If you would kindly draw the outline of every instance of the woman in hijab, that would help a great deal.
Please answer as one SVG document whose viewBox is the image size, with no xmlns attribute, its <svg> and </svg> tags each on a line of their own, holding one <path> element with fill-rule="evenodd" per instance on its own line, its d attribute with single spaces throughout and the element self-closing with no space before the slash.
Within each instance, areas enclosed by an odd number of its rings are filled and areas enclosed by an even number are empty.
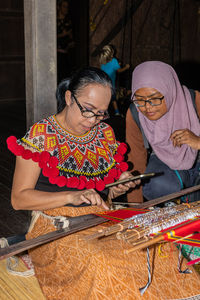
<svg viewBox="0 0 200 300">
<path fill-rule="evenodd" d="M 198 146 L 200 131 L 199 117 L 200 115 L 200 93 L 182 86 L 174 69 L 169 65 L 165 63 L 157 61 L 147 61 L 137 66 L 133 72 L 132 81 L 132 103 L 127 113 L 126 122 L 127 131 L 125 136 L 130 147 L 129 159 L 133 162 L 134 166 L 140 173 L 147 172 L 156 172 L 160 174 L 144 184 L 142 189 L 144 197 L 149 200 L 166 195 L 197 184 L 199 174 L 200 162 L 198 159 Z M 141 189 L 128 195 L 128 202 L 143 202 L 142 192 Z M 188 201 L 195 201 L 194 195 Z M 195 196 L 198 197 L 197 192 Z"/>
</svg>

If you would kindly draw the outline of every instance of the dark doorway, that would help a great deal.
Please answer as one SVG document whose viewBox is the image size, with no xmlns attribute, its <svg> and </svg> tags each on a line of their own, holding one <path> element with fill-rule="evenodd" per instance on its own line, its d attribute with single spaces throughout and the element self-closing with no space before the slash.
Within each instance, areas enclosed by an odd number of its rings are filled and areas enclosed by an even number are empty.
<svg viewBox="0 0 200 300">
<path fill-rule="evenodd" d="M 58 83 L 64 78 L 71 74 L 71 72 L 80 67 L 84 66 L 88 64 L 88 29 L 89 7 L 89 0 L 78 0 L 74 1 L 66 0 L 57 0 L 57 59 L 58 63 L 57 65 Z"/>
</svg>

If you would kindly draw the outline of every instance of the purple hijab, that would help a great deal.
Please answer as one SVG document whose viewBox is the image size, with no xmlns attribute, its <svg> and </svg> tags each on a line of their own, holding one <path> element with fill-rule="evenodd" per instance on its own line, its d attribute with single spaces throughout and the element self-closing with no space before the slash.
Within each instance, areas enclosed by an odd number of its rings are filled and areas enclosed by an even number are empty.
<svg viewBox="0 0 200 300">
<path fill-rule="evenodd" d="M 197 151 L 185 144 L 180 147 L 174 147 L 170 138 L 171 134 L 176 130 L 181 129 L 188 129 L 198 136 L 200 135 L 200 127 L 199 120 L 195 111 L 191 96 L 188 88 L 180 84 L 177 74 L 171 66 L 162 62 L 156 61 L 148 61 L 139 65 L 134 69 L 132 79 L 132 93 L 134 94 L 138 89 L 146 87 L 154 88 L 160 92 L 164 96 L 168 110 L 167 113 L 157 120 L 152 121 L 147 118 L 139 111 L 139 118 L 145 134 L 151 146 L 157 157 L 172 169 L 177 170 L 189 170 L 193 165 L 197 156 Z"/>
</svg>

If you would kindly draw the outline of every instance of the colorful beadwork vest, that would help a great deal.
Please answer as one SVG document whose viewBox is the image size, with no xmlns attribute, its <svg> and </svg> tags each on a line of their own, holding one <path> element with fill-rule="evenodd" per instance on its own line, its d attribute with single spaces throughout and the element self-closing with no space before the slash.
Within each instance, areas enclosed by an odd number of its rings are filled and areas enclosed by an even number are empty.
<svg viewBox="0 0 200 300">
<path fill-rule="evenodd" d="M 25 159 L 31 159 L 35 162 L 37 162 L 42 170 L 42 174 L 48 178 L 51 184 L 56 184 L 61 187 L 66 186 L 69 188 L 86 189 L 94 188 L 100 191 L 104 189 L 107 184 L 113 182 L 118 179 L 122 172 L 128 170 L 128 165 L 124 160 L 124 155 L 127 150 L 126 144 L 117 142 L 113 130 L 108 124 L 101 122 L 94 127 L 83 136 L 75 136 L 66 131 L 58 122 L 55 115 L 48 118 L 44 119 L 33 125 L 23 138 L 18 140 L 14 136 L 7 139 L 8 148 L 16 155 L 20 155 Z"/>
</svg>

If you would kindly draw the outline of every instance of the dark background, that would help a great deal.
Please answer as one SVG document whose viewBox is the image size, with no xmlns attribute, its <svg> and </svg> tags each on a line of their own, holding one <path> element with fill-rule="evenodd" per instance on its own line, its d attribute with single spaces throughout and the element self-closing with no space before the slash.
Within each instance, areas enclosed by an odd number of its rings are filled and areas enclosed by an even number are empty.
<svg viewBox="0 0 200 300">
<path fill-rule="evenodd" d="M 74 69 L 86 65 L 99 66 L 98 55 L 102 46 L 109 43 L 113 44 L 117 50 L 117 56 L 122 64 L 130 63 L 131 69 L 118 78 L 118 85 L 130 89 L 131 73 L 135 66 L 146 60 L 161 60 L 172 65 L 176 70 L 182 83 L 191 88 L 200 90 L 199 76 L 200 54 L 200 1 L 194 0 L 112 0 L 105 1 L 94 0 L 70 0 L 69 4 L 75 42 L 73 57 Z M 24 21 L 23 0 L 0 0 L 0 237 L 26 232 L 29 218 L 28 213 L 24 211 L 13 211 L 10 202 L 10 193 L 15 160 L 12 154 L 7 150 L 5 141 L 8 136 L 13 135 L 19 137 L 23 136 L 26 130 L 25 74 Z M 121 117 L 112 117 L 109 122 L 113 127 L 118 140 L 125 141 L 125 119 Z M 127 98 L 121 105 L 121 110 L 124 115 L 129 103 Z"/>
</svg>

